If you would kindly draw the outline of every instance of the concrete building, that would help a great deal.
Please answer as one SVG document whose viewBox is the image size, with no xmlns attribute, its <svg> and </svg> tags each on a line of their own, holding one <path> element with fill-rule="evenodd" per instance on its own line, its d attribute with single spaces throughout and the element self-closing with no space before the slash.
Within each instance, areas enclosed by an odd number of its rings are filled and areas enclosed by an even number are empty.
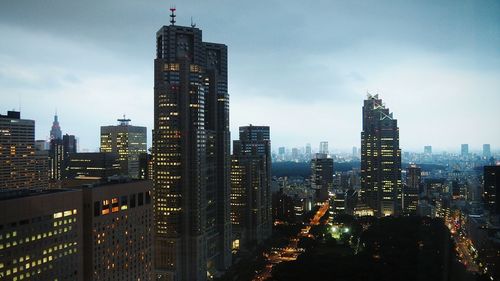
<svg viewBox="0 0 500 281">
<path fill-rule="evenodd" d="M 82 188 L 83 198 L 84 262 L 84 280 L 153 280 L 153 218 L 152 195 L 152 185 L 150 181 L 135 181 L 131 182 L 107 184 L 87 187 Z"/>
<path fill-rule="evenodd" d="M 397 125 L 397 121 L 379 98 L 378 95 L 373 96 L 369 94 L 367 98 L 364 102 L 363 111 L 363 126 L 361 134 L 361 190 L 364 203 L 374 210 L 376 216 L 398 215 L 401 208 L 401 151 L 399 147 L 399 129 Z"/>
<path fill-rule="evenodd" d="M 5 189 L 0 191 L 0 280 L 56 280 L 79 281 L 83 280 L 82 246 L 83 244 L 81 191 L 58 189 L 45 190 L 33 189 Z"/>
<path fill-rule="evenodd" d="M 67 179 L 79 179 L 83 180 L 88 179 L 93 179 L 101 181 L 105 181 L 110 177 L 119 175 L 121 170 L 120 164 L 117 159 L 117 155 L 113 153 L 95 152 L 92 153 L 89 152 L 85 153 L 71 153 L 68 155 L 67 164 L 65 165 L 64 178 Z"/>
<path fill-rule="evenodd" d="M 128 123 L 132 120 L 123 118 L 124 119 L 118 119 L 120 125 L 112 126 L 102 126 L 100 134 L 100 151 L 103 152 L 114 153 L 118 155 L 118 159 L 120 163 L 122 175 L 127 175 L 134 179 L 138 179 L 141 177 L 140 166 L 140 155 L 147 152 L 147 131 L 146 127 L 137 126 L 133 126 Z"/>
<path fill-rule="evenodd" d="M 33 120 L 21 119 L 20 112 L 12 111 L 8 111 L 7 115 L 0 115 L 0 188 L 30 188 L 39 186 L 36 173 L 35 145 L 34 132 L 35 123 Z"/>
<path fill-rule="evenodd" d="M 403 188 L 403 209 L 404 213 L 414 215 L 416 214 L 419 195 L 423 190 L 421 172 L 421 168 L 414 165 L 410 165 L 409 169 L 408 167 L 407 181 Z"/>
<path fill-rule="evenodd" d="M 316 191 L 316 202 L 324 202 L 328 200 L 329 196 L 329 191 L 333 191 L 333 158 L 328 158 L 326 154 L 317 153 L 311 161 L 311 188 Z"/>
<path fill-rule="evenodd" d="M 173 8 L 171 25 L 162 27 L 156 34 L 156 57 L 155 62 L 153 152 L 152 150 L 155 224 L 155 264 L 158 280 L 202 280 L 219 275 L 231 265 L 230 183 L 229 179 L 230 161 L 229 108 L 229 96 L 227 90 L 227 47 L 222 44 L 202 42 L 202 30 L 195 27 L 176 26 Z"/>
<path fill-rule="evenodd" d="M 484 166 L 484 177 L 483 198 L 485 203 L 485 207 L 489 210 L 491 214 L 498 215 L 500 214 L 500 166 Z"/>
<path fill-rule="evenodd" d="M 249 126 L 240 127 L 240 139 L 235 141 L 233 145 L 233 152 L 231 170 L 231 219 L 233 230 L 233 248 L 237 245 L 242 249 L 249 248 L 261 243 L 271 235 L 272 221 L 272 198 L 270 188 L 271 183 L 270 170 L 271 161 L 270 148 L 270 136 L 269 127 L 265 126 Z"/>
</svg>

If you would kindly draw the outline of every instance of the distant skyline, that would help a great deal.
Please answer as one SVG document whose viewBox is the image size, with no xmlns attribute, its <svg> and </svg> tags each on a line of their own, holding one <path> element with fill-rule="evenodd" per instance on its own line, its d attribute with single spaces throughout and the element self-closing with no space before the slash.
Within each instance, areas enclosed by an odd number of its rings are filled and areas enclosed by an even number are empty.
<svg viewBox="0 0 500 281">
<path fill-rule="evenodd" d="M 329 141 L 329 150 L 351 152 L 353 146 L 360 147 L 361 109 L 367 92 L 378 93 L 394 114 L 400 129 L 400 145 L 403 151 L 423 152 L 424 145 L 432 145 L 434 153 L 444 150 L 459 153 L 461 143 L 468 143 L 470 152 L 481 151 L 483 143 L 490 143 L 492 152 L 500 150 L 500 128 L 498 124 L 500 95 L 500 1 L 316 1 L 312 4 L 301 1 L 237 1 L 225 0 L 203 1 L 122 1 L 4 0 L 0 5 L 0 114 L 21 107 L 21 118 L 36 120 L 36 139 L 48 138 L 56 108 L 63 134 L 73 134 L 78 137 L 80 149 L 94 150 L 99 147 L 100 126 L 114 125 L 125 113 L 133 125 L 147 126 L 149 145 L 153 126 L 153 61 L 155 54 L 155 33 L 163 25 L 168 25 L 170 5 L 177 6 L 177 25 L 190 25 L 192 19 L 203 32 L 203 40 L 228 44 L 230 110 L 232 139 L 238 139 L 238 127 L 250 124 L 270 126 L 273 151 L 281 146 L 302 148 L 309 142 L 316 151 L 321 141 Z"/>
</svg>

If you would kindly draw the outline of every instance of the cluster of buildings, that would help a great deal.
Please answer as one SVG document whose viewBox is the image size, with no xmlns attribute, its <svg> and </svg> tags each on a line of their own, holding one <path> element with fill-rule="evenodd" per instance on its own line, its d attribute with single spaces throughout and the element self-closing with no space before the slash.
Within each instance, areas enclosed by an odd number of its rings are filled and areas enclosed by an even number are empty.
<svg viewBox="0 0 500 281">
<path fill-rule="evenodd" d="M 50 140 L 35 141 L 35 121 L 21 118 L 20 112 L 9 111 L 6 115 L 0 115 L 0 231 L 0 279 L 19 280 L 209 280 L 224 273 L 232 264 L 232 256 L 239 251 L 250 251 L 270 237 L 272 231 L 270 127 L 252 125 L 240 127 L 238 140 L 234 141 L 231 154 L 229 123 L 229 97 L 227 89 L 227 46 L 202 40 L 202 31 L 194 26 L 187 27 L 175 25 L 175 14 L 172 10 L 171 25 L 163 26 L 156 34 L 156 58 L 154 62 L 154 114 L 153 145 L 149 154 L 147 148 L 146 127 L 134 126 L 124 116 L 117 125 L 100 127 L 100 152 L 79 152 L 75 135 L 63 134 L 56 114 L 50 134 Z"/>
</svg>

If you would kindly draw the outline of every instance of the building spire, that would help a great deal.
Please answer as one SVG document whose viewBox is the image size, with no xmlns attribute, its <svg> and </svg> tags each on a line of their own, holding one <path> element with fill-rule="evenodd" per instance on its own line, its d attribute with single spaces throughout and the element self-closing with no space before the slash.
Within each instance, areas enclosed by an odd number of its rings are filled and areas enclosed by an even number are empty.
<svg viewBox="0 0 500 281">
<path fill-rule="evenodd" d="M 175 19 L 176 15 L 175 14 L 176 9 L 173 5 L 170 9 L 171 13 L 170 17 L 171 19 L 170 21 L 171 25 L 175 25 L 176 20 Z"/>
</svg>

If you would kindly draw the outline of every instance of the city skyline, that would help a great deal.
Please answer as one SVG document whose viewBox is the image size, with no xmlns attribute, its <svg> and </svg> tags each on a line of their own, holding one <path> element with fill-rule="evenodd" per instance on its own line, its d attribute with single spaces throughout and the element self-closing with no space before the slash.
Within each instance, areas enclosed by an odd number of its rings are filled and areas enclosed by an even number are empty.
<svg viewBox="0 0 500 281">
<path fill-rule="evenodd" d="M 490 143 L 494 152 L 499 148 L 500 131 L 495 129 L 495 106 L 499 100 L 500 83 L 497 78 L 500 72 L 499 49 L 499 3 L 491 1 L 480 5 L 473 2 L 411 3 L 338 3 L 320 2 L 313 6 L 304 7 L 294 2 L 232 3 L 228 1 L 143 4 L 111 1 L 97 5 L 56 1 L 49 5 L 33 1 L 19 3 L 7 1 L 0 10 L 0 35 L 10 39 L 0 46 L 0 87 L 2 91 L 1 112 L 21 107 L 22 118 L 36 120 L 36 139 L 48 138 L 54 112 L 57 108 L 62 132 L 78 136 L 80 149 L 96 150 L 99 146 L 99 126 L 111 125 L 123 114 L 132 119 L 132 125 L 146 126 L 151 140 L 153 102 L 151 92 L 153 85 L 150 63 L 155 54 L 150 49 L 156 27 L 168 21 L 169 4 L 178 6 L 178 24 L 190 25 L 190 16 L 205 31 L 203 36 L 211 41 L 224 42 L 231 48 L 229 89 L 231 102 L 231 139 L 237 139 L 238 125 L 270 125 L 274 150 L 281 146 L 300 147 L 310 142 L 314 150 L 323 139 L 329 142 L 330 150 L 350 151 L 353 146 L 360 147 L 361 112 L 359 108 L 367 92 L 378 93 L 398 113 L 402 150 L 421 152 L 424 145 L 432 145 L 435 152 L 443 150 L 459 152 L 461 143 L 468 143 L 471 152 L 480 151 L 483 143 Z M 29 51 L 33 45 L 37 45 L 37 52 Z"/>
</svg>

